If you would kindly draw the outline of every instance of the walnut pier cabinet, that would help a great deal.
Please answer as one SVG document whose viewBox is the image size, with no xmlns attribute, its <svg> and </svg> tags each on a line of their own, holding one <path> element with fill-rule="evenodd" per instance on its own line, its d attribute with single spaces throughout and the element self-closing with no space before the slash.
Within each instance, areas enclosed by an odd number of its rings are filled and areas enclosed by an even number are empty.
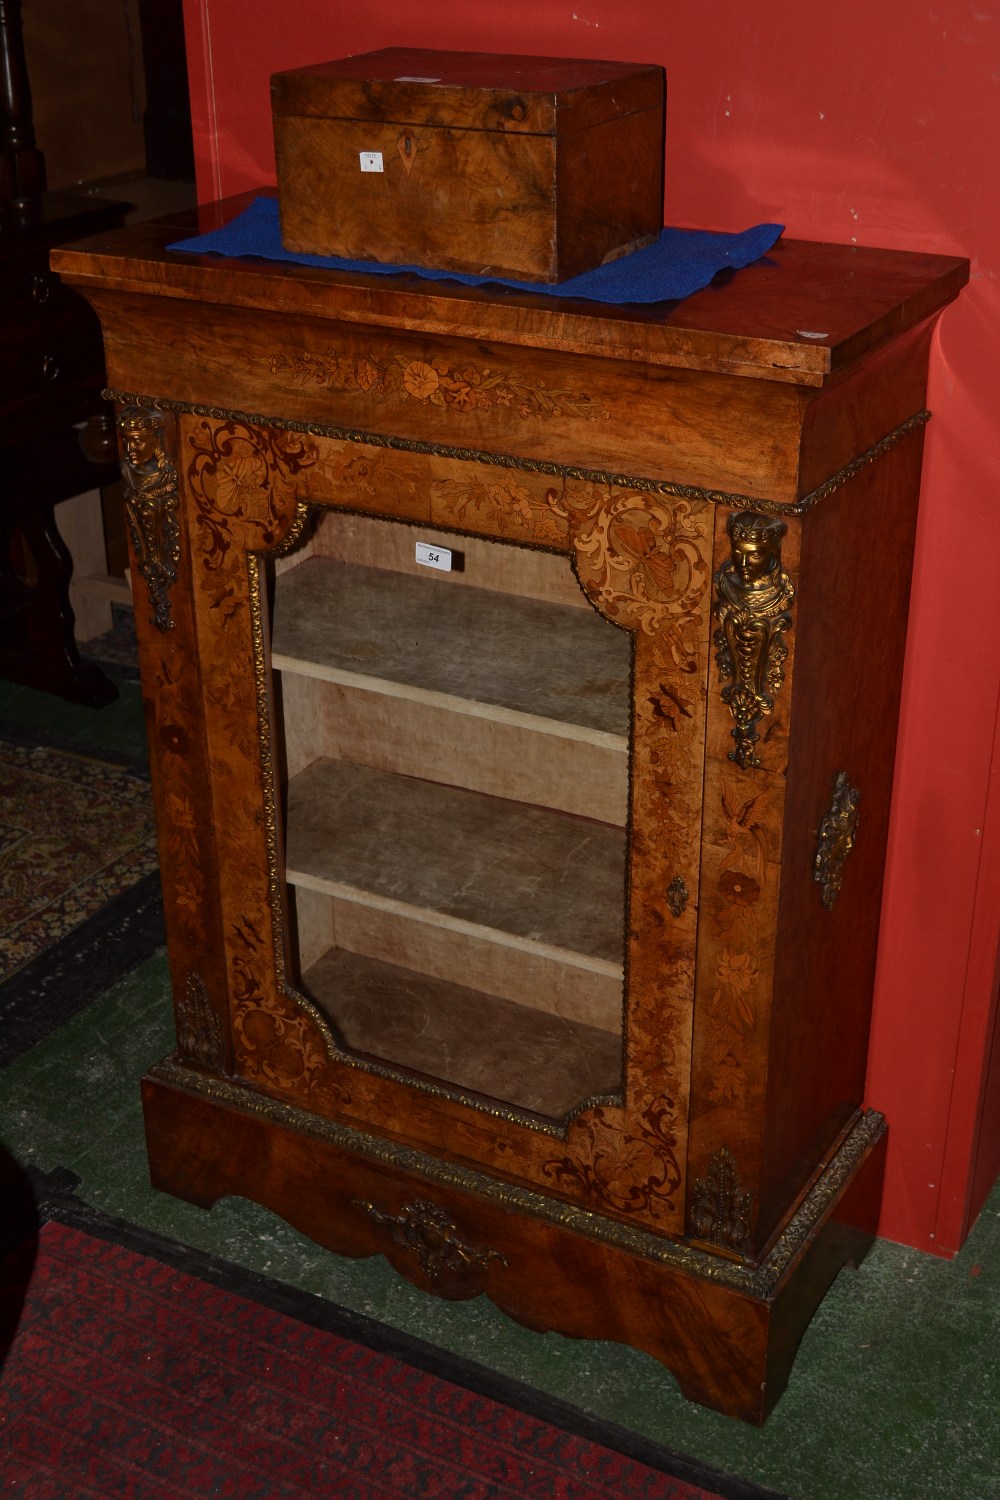
<svg viewBox="0 0 1000 1500">
<path fill-rule="evenodd" d="M 104 236 L 55 253 L 54 265 L 99 313 L 121 434 L 178 1045 L 143 1081 L 153 1182 L 206 1208 L 227 1192 L 252 1197 L 340 1255 L 382 1254 L 417 1286 L 451 1299 L 483 1294 L 530 1328 L 627 1342 L 661 1359 L 690 1398 L 759 1423 L 782 1391 L 802 1331 L 839 1268 L 862 1257 L 876 1229 L 887 1126 L 862 1100 L 924 424 L 928 349 L 936 317 L 968 277 L 961 259 L 793 242 L 679 305 L 616 308 L 404 278 L 370 278 L 168 252 L 166 245 L 235 211 L 232 205 Z"/>
</svg>

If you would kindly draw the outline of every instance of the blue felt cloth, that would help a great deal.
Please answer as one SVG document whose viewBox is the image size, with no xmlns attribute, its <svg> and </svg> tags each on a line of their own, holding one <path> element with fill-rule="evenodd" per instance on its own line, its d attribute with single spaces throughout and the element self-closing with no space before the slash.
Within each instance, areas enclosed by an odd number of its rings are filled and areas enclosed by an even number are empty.
<svg viewBox="0 0 1000 1500">
<path fill-rule="evenodd" d="M 430 280 L 459 282 L 468 285 L 498 284 L 518 290 L 615 304 L 648 303 L 681 299 L 706 286 L 721 269 L 739 269 L 762 257 L 778 239 L 784 226 L 766 223 L 736 234 L 664 228 L 657 243 L 554 286 L 367 260 L 361 261 L 288 252 L 281 243 L 277 199 L 260 197 L 222 229 L 174 243 L 167 248 L 194 253 L 214 253 L 234 257 L 251 257 L 329 269 L 378 274 L 409 272 Z"/>
</svg>

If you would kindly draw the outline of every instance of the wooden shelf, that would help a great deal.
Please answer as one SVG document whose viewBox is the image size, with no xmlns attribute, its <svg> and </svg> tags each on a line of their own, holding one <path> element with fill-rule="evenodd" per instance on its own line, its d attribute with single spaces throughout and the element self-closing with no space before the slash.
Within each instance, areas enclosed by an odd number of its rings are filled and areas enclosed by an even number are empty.
<svg viewBox="0 0 1000 1500">
<path fill-rule="evenodd" d="M 621 1036 L 374 959 L 334 949 L 303 975 L 303 990 L 332 1021 L 342 1043 L 351 1051 L 449 1085 L 557 1120 L 590 1097 L 620 1088 L 622 1064 Z"/>
<path fill-rule="evenodd" d="M 271 643 L 287 774 L 287 873 L 301 985 L 327 1015 L 349 1050 L 556 1119 L 590 1095 L 620 1088 L 630 639 L 589 610 L 563 559 L 540 559 L 515 548 L 470 549 L 469 571 L 446 575 L 413 566 L 410 540 L 386 525 L 371 533 L 327 516 L 314 544 L 347 552 L 314 554 L 278 574 Z M 556 598 L 517 592 L 523 558 Z"/>
<path fill-rule="evenodd" d="M 287 776 L 292 777 L 318 758 L 349 760 L 398 774 L 444 782 L 497 797 L 532 803 L 623 827 L 627 818 L 630 638 L 589 609 L 562 558 L 494 546 L 487 559 L 469 547 L 470 573 L 443 575 L 423 569 L 403 573 L 399 530 L 383 523 L 381 535 L 360 537 L 368 551 L 389 553 L 392 568 L 312 556 L 277 577 L 273 615 L 272 651 Z M 560 588 L 571 603 L 476 586 L 480 576 L 508 587 L 525 559 L 530 581 Z M 357 547 L 356 525 L 345 540 Z"/>
<path fill-rule="evenodd" d="M 338 898 L 387 910 L 488 941 L 537 951 L 572 965 L 620 977 L 623 946 L 625 840 L 622 830 L 553 811 L 347 763 L 318 760 L 290 781 L 287 798 L 286 872 L 288 881 Z"/>
<path fill-rule="evenodd" d="M 272 631 L 272 664 L 275 668 L 427 702 L 469 715 L 482 715 L 624 752 L 628 733 L 630 643 L 628 635 L 605 623 L 591 611 L 452 584 L 447 575 L 414 576 L 312 557 L 277 580 Z"/>
</svg>

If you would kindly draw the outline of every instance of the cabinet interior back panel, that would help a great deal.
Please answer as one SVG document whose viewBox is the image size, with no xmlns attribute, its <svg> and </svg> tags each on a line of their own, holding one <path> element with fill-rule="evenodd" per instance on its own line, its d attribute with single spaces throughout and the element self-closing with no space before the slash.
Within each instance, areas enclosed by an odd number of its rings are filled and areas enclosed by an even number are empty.
<svg viewBox="0 0 1000 1500">
<path fill-rule="evenodd" d="M 524 943 L 498 932 L 441 925 L 426 911 L 372 905 L 357 899 L 339 899 L 307 885 L 297 884 L 289 889 L 289 903 L 294 915 L 293 937 L 297 947 L 297 972 L 304 973 L 334 948 L 370 958 L 390 960 L 404 969 L 477 992 L 477 997 L 494 996 L 559 1017 L 622 1034 L 623 974 L 621 966 Z"/>
</svg>

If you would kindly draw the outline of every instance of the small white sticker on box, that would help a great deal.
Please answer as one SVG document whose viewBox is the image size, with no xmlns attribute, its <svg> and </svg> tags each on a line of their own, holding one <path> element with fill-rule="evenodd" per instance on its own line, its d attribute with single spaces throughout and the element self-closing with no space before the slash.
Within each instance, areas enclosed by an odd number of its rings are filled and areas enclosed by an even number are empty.
<svg viewBox="0 0 1000 1500">
<path fill-rule="evenodd" d="M 415 548 L 415 559 L 417 563 L 443 571 L 452 571 L 452 553 L 450 549 L 445 548 L 423 542 L 417 542 Z"/>
<path fill-rule="evenodd" d="M 362 173 L 382 173 L 384 170 L 382 153 L 378 151 L 362 151 L 360 155 L 360 168 Z"/>
</svg>

